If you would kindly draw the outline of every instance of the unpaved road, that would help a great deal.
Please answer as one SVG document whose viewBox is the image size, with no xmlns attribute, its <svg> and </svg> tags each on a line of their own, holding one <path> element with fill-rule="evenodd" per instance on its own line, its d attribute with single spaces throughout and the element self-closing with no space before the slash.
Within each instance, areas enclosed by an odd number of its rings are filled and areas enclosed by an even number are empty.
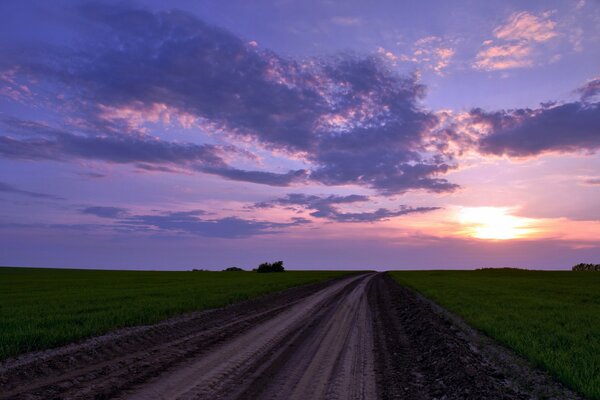
<svg viewBox="0 0 600 400">
<path fill-rule="evenodd" d="M 125 329 L 58 349 L 24 355 L 0 364 L 0 399 L 7 399 L 324 399 L 484 399 L 579 398 L 541 373 L 531 368 L 493 344 L 479 341 L 476 333 L 460 328 L 430 303 L 392 281 L 387 275 L 370 273 L 292 289 L 221 309 L 178 317 L 155 325 Z"/>
</svg>

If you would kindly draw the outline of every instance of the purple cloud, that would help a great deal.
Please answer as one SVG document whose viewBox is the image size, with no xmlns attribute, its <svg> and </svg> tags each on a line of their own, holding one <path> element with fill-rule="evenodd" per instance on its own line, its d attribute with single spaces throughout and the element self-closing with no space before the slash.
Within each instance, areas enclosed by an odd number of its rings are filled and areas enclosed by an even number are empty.
<svg viewBox="0 0 600 400">
<path fill-rule="evenodd" d="M 575 91 L 580 94 L 583 101 L 596 97 L 595 96 L 600 95 L 600 78 L 596 78 L 589 81 L 580 88 Z"/>
<path fill-rule="evenodd" d="M 383 60 L 375 56 L 360 57 L 345 55 L 324 59 L 290 60 L 261 49 L 222 29 L 209 25 L 187 13 L 176 11 L 154 13 L 126 7 L 87 5 L 79 12 L 89 26 L 82 36 L 90 45 L 75 49 L 51 48 L 42 55 L 34 51 L 10 53 L 4 63 L 16 64 L 23 75 L 60 86 L 60 91 L 71 94 L 80 115 L 94 132 L 81 135 L 54 135 L 53 140 L 0 138 L 1 154 L 8 157 L 47 158 L 76 153 L 80 157 L 98 158 L 111 162 L 142 162 L 148 165 L 171 162 L 171 155 L 179 163 L 200 162 L 192 169 L 232 179 L 281 186 L 305 179 L 330 185 L 357 184 L 385 193 L 400 193 L 414 188 L 446 193 L 458 187 L 440 176 L 454 167 L 448 156 L 428 149 L 428 138 L 438 121 L 435 115 L 419 107 L 418 100 L 424 95 L 424 87 L 413 77 L 400 77 L 389 69 Z M 234 138 L 250 138 L 262 147 L 279 150 L 304 158 L 311 166 L 310 171 L 298 170 L 281 174 L 270 172 L 241 170 L 222 164 L 211 147 L 141 141 L 122 137 L 122 131 L 132 128 L 117 119 L 107 120 L 104 114 L 107 109 L 135 108 L 141 112 L 150 112 L 159 103 L 182 115 L 190 115 L 218 127 Z M 100 132 L 120 138 L 98 138 Z"/>
<path fill-rule="evenodd" d="M 90 206 L 92 207 L 87 207 L 79 211 L 83 214 L 87 214 L 92 215 L 103 218 L 112 218 L 110 219 L 118 218 L 122 218 L 127 216 L 128 212 L 126 209 L 118 207 L 104 206 Z"/>
<path fill-rule="evenodd" d="M 600 178 L 592 178 L 584 180 L 584 183 L 590 185 L 594 186 L 595 185 L 600 185 Z"/>
<path fill-rule="evenodd" d="M 312 195 L 293 193 L 284 197 L 269 201 L 255 204 L 255 208 L 268 208 L 276 205 L 291 206 L 298 206 L 310 210 L 314 210 L 309 214 L 314 217 L 327 219 L 338 222 L 373 222 L 385 220 L 394 217 L 414 213 L 422 213 L 436 210 L 440 207 L 419 207 L 415 208 L 403 205 L 397 210 L 389 210 L 384 208 L 380 208 L 372 212 L 361 212 L 357 213 L 341 212 L 336 208 L 337 205 L 361 202 L 366 202 L 370 200 L 369 196 L 357 195 L 338 196 L 334 195 L 323 197 Z"/>
<path fill-rule="evenodd" d="M 113 163 L 131 163 L 140 169 L 167 172 L 176 172 L 176 167 L 209 173 L 233 180 L 253 182 L 277 186 L 286 186 L 304 177 L 306 173 L 302 170 L 279 174 L 269 172 L 240 170 L 230 166 L 221 158 L 228 152 L 235 152 L 233 148 L 203 144 L 203 145 L 165 141 L 142 135 L 77 135 L 42 124 L 29 121 L 22 121 L 13 119 L 4 121 L 5 129 L 20 136 L 28 137 L 16 139 L 6 136 L 0 136 L 0 156 L 16 159 L 41 160 L 45 159 L 66 161 L 76 158 L 100 160 Z"/>
<path fill-rule="evenodd" d="M 487 135 L 482 137 L 479 142 L 479 148 L 483 153 L 521 157 L 536 155 L 547 152 L 561 152 L 594 151 L 600 148 L 600 103 L 573 102 L 559 105 L 552 105 L 536 109 L 521 109 L 506 111 L 488 112 L 478 109 L 472 111 L 471 116 L 475 122 L 486 123 L 492 131 Z"/>
<path fill-rule="evenodd" d="M 64 198 L 48 194 L 32 191 L 24 190 L 12 185 L 0 181 L 0 193 L 7 193 L 20 195 L 35 198 L 43 199 L 60 200 L 64 200 Z"/>
<path fill-rule="evenodd" d="M 170 212 L 165 212 L 154 214 L 135 214 L 124 208 L 108 206 L 92 206 L 79 210 L 80 213 L 115 220 L 112 229 L 127 232 L 154 232 L 188 234 L 209 237 L 232 239 L 279 233 L 286 228 L 305 224 L 311 222 L 303 218 L 294 218 L 289 222 L 279 222 L 261 221 L 236 217 L 212 218 L 214 219 L 205 218 L 206 212 L 201 210 Z"/>
</svg>

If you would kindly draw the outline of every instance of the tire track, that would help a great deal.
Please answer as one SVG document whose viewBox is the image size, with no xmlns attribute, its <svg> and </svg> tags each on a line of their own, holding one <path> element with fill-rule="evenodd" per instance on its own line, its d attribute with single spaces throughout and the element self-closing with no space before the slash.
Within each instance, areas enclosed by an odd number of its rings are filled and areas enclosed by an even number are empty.
<svg viewBox="0 0 600 400">
<path fill-rule="evenodd" d="M 288 310 L 207 354 L 168 374 L 121 397 L 133 400 L 153 398 L 158 399 L 236 399 L 240 398 L 291 399 L 369 399 L 375 397 L 372 342 L 368 336 L 371 331 L 366 294 L 366 288 L 373 275 L 368 275 L 349 279 L 313 295 Z M 357 358 L 361 361 L 351 364 Z"/>
</svg>

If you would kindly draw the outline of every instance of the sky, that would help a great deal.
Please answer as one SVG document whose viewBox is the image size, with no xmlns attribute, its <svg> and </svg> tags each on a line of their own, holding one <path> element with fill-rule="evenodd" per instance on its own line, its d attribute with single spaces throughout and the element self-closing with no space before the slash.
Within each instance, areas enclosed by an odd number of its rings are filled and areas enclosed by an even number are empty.
<svg viewBox="0 0 600 400">
<path fill-rule="evenodd" d="M 566 269 L 580 262 L 600 262 L 600 2 L 589 0 L 531 2 L 515 1 L 257 1 L 1 1 L 0 5 L 0 265 L 85 268 L 169 269 L 252 267 L 263 261 L 283 260 L 288 269 L 445 269 L 499 267 Z"/>
</svg>

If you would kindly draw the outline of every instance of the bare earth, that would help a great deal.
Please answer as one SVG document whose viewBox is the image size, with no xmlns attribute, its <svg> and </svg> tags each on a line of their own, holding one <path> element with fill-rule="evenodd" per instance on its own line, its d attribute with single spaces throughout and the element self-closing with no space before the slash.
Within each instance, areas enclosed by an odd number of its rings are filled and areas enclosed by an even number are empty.
<svg viewBox="0 0 600 400">
<path fill-rule="evenodd" d="M 221 309 L 185 315 L 155 325 L 125 329 L 58 349 L 29 354 L 0 363 L 0 399 L 378 399 L 580 399 L 577 396 L 488 339 L 482 338 L 458 319 L 392 281 L 387 275 L 370 273 L 292 289 Z"/>
</svg>

